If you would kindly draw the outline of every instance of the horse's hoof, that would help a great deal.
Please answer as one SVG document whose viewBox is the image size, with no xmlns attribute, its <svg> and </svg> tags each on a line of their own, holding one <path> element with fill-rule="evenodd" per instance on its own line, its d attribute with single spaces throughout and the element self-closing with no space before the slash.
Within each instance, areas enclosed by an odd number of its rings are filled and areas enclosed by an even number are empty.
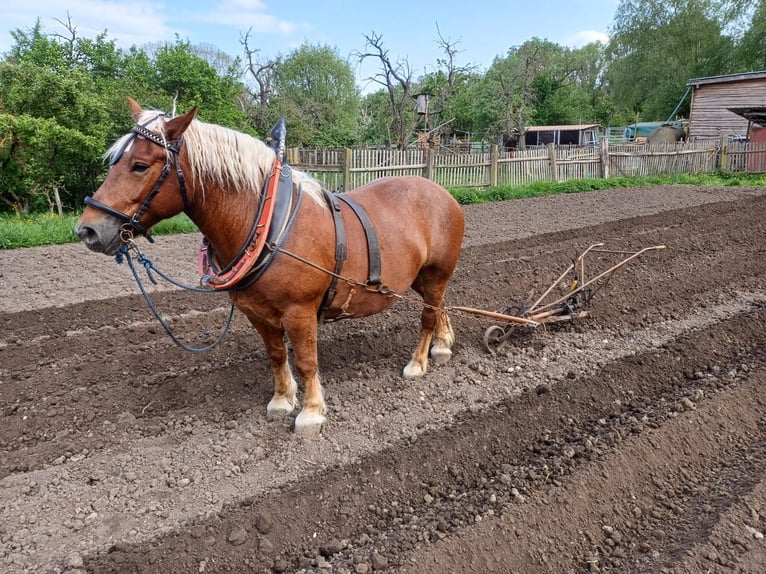
<svg viewBox="0 0 766 574">
<path fill-rule="evenodd" d="M 412 361 L 406 365 L 403 371 L 403 378 L 408 379 L 418 378 L 425 375 L 426 371 L 421 365 L 413 361 Z"/>
<path fill-rule="evenodd" d="M 320 433 L 327 419 L 321 413 L 303 411 L 296 417 L 294 431 L 297 435 L 306 436 L 318 436 Z"/>
<path fill-rule="evenodd" d="M 289 401 L 287 398 L 282 397 L 278 398 L 272 398 L 267 407 L 267 420 L 274 420 L 282 418 L 290 414 L 294 410 L 295 406 L 294 402 Z"/>
<path fill-rule="evenodd" d="M 452 352 L 449 348 L 440 346 L 434 346 L 431 350 L 431 358 L 434 363 L 438 365 L 442 365 L 446 363 L 450 360 L 452 356 Z"/>
</svg>

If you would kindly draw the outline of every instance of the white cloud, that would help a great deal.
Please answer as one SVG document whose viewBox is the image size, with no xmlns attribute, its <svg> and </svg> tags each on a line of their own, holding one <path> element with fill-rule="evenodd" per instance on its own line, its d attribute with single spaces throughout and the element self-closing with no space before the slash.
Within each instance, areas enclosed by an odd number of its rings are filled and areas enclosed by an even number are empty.
<svg viewBox="0 0 766 574">
<path fill-rule="evenodd" d="M 594 42 L 600 42 L 606 44 L 609 42 L 609 36 L 604 33 L 592 30 L 585 30 L 572 35 L 567 36 L 564 40 L 563 45 L 574 48 L 578 48 Z"/>
<path fill-rule="evenodd" d="M 289 35 L 300 29 L 310 29 L 311 27 L 307 24 L 280 19 L 268 13 L 264 2 L 257 0 L 224 0 L 208 11 L 196 13 L 192 16 L 195 20 L 235 27 L 239 29 L 251 29 L 256 32 L 267 33 L 277 33 L 285 35 Z"/>
</svg>

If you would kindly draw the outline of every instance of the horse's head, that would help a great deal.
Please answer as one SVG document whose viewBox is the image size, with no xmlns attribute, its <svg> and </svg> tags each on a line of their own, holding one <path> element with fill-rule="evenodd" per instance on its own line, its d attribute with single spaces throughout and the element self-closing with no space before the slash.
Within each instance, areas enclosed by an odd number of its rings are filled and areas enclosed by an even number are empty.
<svg viewBox="0 0 766 574">
<path fill-rule="evenodd" d="M 85 199 L 86 207 L 75 228 L 76 233 L 91 250 L 111 255 L 115 253 L 124 241 L 136 232 L 146 236 L 150 228 L 159 221 L 173 216 L 188 208 L 186 187 L 181 166 L 181 138 L 195 116 L 196 108 L 180 116 L 170 119 L 158 112 L 145 112 L 134 100 L 128 99 L 137 126 L 115 143 L 106 154 L 111 163 L 108 175 L 94 195 Z"/>
</svg>

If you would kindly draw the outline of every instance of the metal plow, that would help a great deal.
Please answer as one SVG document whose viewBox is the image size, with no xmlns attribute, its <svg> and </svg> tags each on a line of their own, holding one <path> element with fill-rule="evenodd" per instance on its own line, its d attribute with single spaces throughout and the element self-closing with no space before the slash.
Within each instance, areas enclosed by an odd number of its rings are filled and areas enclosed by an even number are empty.
<svg viewBox="0 0 766 574">
<path fill-rule="evenodd" d="M 607 285 L 614 274 L 632 260 L 637 258 L 647 252 L 665 249 L 664 244 L 645 248 L 638 251 L 619 251 L 603 249 L 604 243 L 597 243 L 591 245 L 581 253 L 541 295 L 535 299 L 532 293 L 524 303 L 507 306 L 500 314 L 467 307 L 451 307 L 455 310 L 505 320 L 505 326 L 493 325 L 486 329 L 483 338 L 483 346 L 489 353 L 494 353 L 501 344 L 512 335 L 519 333 L 520 328 L 533 329 L 545 324 L 563 322 L 587 316 L 590 304 L 596 293 Z M 587 280 L 586 261 L 588 254 L 599 253 L 623 257 L 616 263 Z M 556 297 L 554 291 L 560 285 L 566 285 L 566 294 Z"/>
</svg>

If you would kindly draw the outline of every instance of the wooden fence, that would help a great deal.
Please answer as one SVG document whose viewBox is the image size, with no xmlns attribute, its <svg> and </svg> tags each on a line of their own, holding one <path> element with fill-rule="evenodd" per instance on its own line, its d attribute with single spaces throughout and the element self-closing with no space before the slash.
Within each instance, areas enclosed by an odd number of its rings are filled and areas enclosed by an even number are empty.
<svg viewBox="0 0 766 574">
<path fill-rule="evenodd" d="M 605 138 L 600 146 L 550 146 L 523 150 L 501 151 L 497 145 L 482 153 L 438 153 L 431 149 L 392 150 L 388 149 L 313 149 L 289 148 L 287 152 L 288 163 L 316 177 L 329 189 L 343 191 L 353 189 L 383 176 L 400 175 L 419 175 L 435 181 L 448 188 L 515 186 L 541 181 L 560 181 L 621 176 L 634 177 L 709 172 L 719 169 L 737 172 L 766 172 L 766 142 L 730 142 L 726 139 L 650 145 L 646 144 L 610 144 Z"/>
</svg>

